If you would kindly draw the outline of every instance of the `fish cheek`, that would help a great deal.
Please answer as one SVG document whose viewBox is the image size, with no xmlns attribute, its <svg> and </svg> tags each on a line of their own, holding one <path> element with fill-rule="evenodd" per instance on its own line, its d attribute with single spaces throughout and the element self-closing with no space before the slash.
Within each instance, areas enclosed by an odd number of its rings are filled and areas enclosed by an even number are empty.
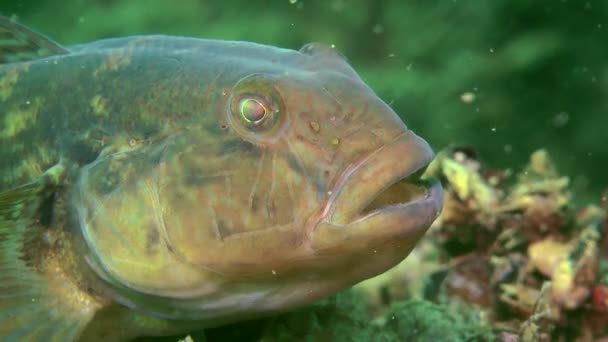
<svg viewBox="0 0 608 342">
<path fill-rule="evenodd" d="M 93 262 L 103 271 L 102 276 L 143 292 L 166 295 L 192 290 L 204 282 L 206 275 L 181 262 L 174 254 L 166 241 L 162 210 L 159 199 L 158 160 L 150 150 L 142 150 L 108 155 L 83 168 L 74 197 L 82 234 L 90 250 Z"/>
<path fill-rule="evenodd" d="M 262 273 L 271 274 L 272 269 L 278 267 L 277 261 L 283 260 L 288 255 L 287 250 L 295 253 L 302 240 L 301 230 L 294 229 L 293 217 L 285 214 L 272 206 L 281 206 L 280 199 L 283 203 L 292 203 L 287 199 L 279 198 L 275 201 L 268 201 L 267 192 L 262 191 L 258 194 L 251 186 L 253 177 L 237 171 L 220 176 L 221 172 L 208 172 L 207 177 L 198 177 L 197 183 L 190 182 L 196 170 L 183 166 L 192 163 L 176 164 L 169 158 L 165 163 L 161 163 L 160 168 L 161 185 L 159 194 L 168 244 L 179 258 L 194 266 L 222 274 L 234 276 L 256 276 Z M 259 186 L 263 191 L 266 185 L 260 181 Z M 206 164 L 208 169 L 213 167 Z"/>
</svg>

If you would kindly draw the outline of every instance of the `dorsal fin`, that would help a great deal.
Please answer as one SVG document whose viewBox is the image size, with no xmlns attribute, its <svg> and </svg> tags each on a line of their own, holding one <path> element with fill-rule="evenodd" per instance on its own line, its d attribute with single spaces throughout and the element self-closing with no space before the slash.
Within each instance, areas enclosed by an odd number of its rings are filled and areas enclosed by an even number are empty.
<svg viewBox="0 0 608 342">
<path fill-rule="evenodd" d="M 33 60 L 54 55 L 67 54 L 69 51 L 57 43 L 35 32 L 7 17 L 0 16 L 0 64 Z"/>
</svg>

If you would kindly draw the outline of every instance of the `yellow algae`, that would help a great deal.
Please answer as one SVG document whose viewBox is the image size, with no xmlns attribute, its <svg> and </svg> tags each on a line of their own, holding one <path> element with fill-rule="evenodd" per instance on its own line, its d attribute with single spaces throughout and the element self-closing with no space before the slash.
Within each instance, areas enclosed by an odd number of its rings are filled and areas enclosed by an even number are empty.
<svg viewBox="0 0 608 342">
<path fill-rule="evenodd" d="M 106 71 L 116 71 L 129 65 L 132 61 L 133 47 L 129 47 L 124 49 L 118 49 L 111 52 L 108 56 L 102 63 L 93 73 L 96 78 L 100 74 Z"/>
<path fill-rule="evenodd" d="M 21 73 L 25 72 L 29 69 L 29 65 L 25 64 L 19 67 L 9 68 L 5 74 L 0 77 L 0 101 L 6 101 L 12 94 L 14 87 L 18 81 Z"/>
<path fill-rule="evenodd" d="M 26 105 L 20 105 L 8 111 L 7 115 L 5 116 L 3 125 L 0 131 L 0 138 L 11 138 L 27 129 L 36 123 L 37 115 L 43 104 L 43 98 L 37 97 L 32 101 L 28 101 Z"/>
<path fill-rule="evenodd" d="M 91 108 L 92 107 L 93 111 L 96 115 L 104 117 L 108 117 L 109 113 L 108 108 L 108 100 L 103 97 L 99 95 L 95 95 L 91 100 L 90 103 Z"/>
</svg>

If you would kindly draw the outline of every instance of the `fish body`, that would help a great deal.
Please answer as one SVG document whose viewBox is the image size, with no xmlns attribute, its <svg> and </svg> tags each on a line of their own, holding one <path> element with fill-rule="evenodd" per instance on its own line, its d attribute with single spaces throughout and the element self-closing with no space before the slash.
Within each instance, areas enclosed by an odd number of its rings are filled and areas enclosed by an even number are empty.
<svg viewBox="0 0 608 342">
<path fill-rule="evenodd" d="M 251 43 L 155 35 L 108 39 L 66 48 L 8 19 L 0 18 L 0 109 L 0 325 L 2 340 L 125 340 L 139 336 L 174 334 L 279 312 L 304 305 L 383 272 L 404 259 L 441 210 L 442 192 L 438 183 L 418 179 L 434 155 L 428 144 L 406 127 L 399 117 L 365 84 L 341 55 L 331 48 L 310 43 L 298 51 Z"/>
</svg>

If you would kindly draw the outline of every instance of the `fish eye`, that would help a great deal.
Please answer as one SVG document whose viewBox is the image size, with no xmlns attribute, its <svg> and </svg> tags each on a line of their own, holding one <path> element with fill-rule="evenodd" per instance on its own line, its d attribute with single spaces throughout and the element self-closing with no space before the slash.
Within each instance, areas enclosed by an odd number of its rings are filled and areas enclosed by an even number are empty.
<svg viewBox="0 0 608 342">
<path fill-rule="evenodd" d="M 244 97 L 240 99 L 238 107 L 238 111 L 242 118 L 248 123 L 253 125 L 257 125 L 261 124 L 268 114 L 268 110 L 266 105 L 260 100 L 252 97 Z"/>
<path fill-rule="evenodd" d="M 240 135 L 245 139 L 254 142 L 269 141 L 275 139 L 286 123 L 286 119 L 287 115 L 282 97 L 278 87 L 277 79 L 273 76 L 265 74 L 251 74 L 239 80 L 232 89 L 227 105 L 227 117 L 229 125 Z"/>
</svg>

